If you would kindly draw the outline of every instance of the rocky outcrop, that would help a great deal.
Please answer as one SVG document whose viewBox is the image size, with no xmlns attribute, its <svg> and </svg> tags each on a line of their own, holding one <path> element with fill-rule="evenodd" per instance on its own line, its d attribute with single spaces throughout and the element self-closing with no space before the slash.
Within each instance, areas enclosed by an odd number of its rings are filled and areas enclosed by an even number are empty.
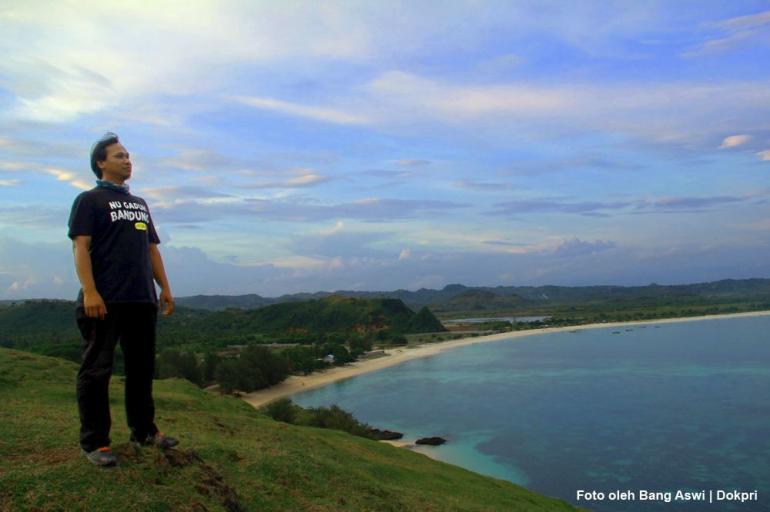
<svg viewBox="0 0 770 512">
<path fill-rule="evenodd" d="M 436 436 L 432 437 L 429 437 L 418 439 L 415 444 L 422 445 L 427 445 L 436 446 L 441 445 L 447 442 L 447 440 L 441 437 Z"/>
<path fill-rule="evenodd" d="M 387 430 L 382 430 L 374 428 L 369 429 L 369 433 L 373 439 L 378 440 L 397 440 L 403 438 L 403 433 L 395 432 Z"/>
</svg>

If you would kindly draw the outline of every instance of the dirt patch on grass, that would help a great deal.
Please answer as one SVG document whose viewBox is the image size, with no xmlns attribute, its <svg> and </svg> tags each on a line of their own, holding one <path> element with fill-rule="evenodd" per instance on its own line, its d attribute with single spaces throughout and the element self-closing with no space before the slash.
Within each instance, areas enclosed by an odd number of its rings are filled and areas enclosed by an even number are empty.
<svg viewBox="0 0 770 512">
<path fill-rule="evenodd" d="M 190 468 L 194 470 L 190 476 L 190 484 L 199 495 L 218 500 L 227 512 L 243 512 L 247 509 L 242 504 L 236 490 L 228 485 L 220 473 L 205 461 L 195 450 L 173 449 L 160 450 L 155 448 L 138 448 L 132 443 L 122 443 L 113 447 L 113 451 L 119 456 L 119 464 L 128 463 L 150 463 L 163 474 L 184 468 Z M 205 506 L 199 503 L 192 503 L 189 510 L 202 511 L 208 510 Z"/>
<path fill-rule="evenodd" d="M 173 468 L 178 468 L 190 466 L 195 466 L 198 470 L 193 486 L 199 494 L 217 499 L 228 512 L 245 512 L 246 508 L 241 503 L 236 491 L 225 482 L 221 474 L 215 469 L 204 461 L 195 450 L 183 450 L 169 449 L 167 450 L 158 450 L 158 455 L 156 459 L 156 464 L 169 466 Z"/>
</svg>

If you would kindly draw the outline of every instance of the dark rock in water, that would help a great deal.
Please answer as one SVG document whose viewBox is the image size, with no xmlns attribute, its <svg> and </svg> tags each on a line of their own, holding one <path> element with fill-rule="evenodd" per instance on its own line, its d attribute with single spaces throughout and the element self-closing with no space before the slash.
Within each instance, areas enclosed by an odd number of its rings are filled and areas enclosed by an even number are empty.
<svg viewBox="0 0 770 512">
<path fill-rule="evenodd" d="M 369 433 L 373 439 L 378 440 L 396 440 L 404 438 L 402 433 L 385 430 L 375 429 L 377 428 L 369 429 Z"/>
<path fill-rule="evenodd" d="M 415 444 L 422 445 L 429 445 L 436 446 L 441 445 L 447 442 L 445 438 L 435 436 L 433 437 L 429 437 L 418 439 Z"/>
</svg>

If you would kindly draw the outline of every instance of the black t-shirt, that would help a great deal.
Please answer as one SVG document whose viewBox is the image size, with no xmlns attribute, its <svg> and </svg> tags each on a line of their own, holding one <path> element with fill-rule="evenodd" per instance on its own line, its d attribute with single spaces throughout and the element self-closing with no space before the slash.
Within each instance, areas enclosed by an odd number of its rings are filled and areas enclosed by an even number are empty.
<svg viewBox="0 0 770 512">
<path fill-rule="evenodd" d="M 94 278 L 97 290 L 105 302 L 157 302 L 148 244 L 160 242 L 152 221 L 149 210 L 144 200 L 131 194 L 102 187 L 97 187 L 79 195 L 75 200 L 70 214 L 68 236 L 72 239 L 80 235 L 91 236 L 90 253 Z M 82 304 L 83 294 L 81 290 L 77 301 Z"/>
</svg>

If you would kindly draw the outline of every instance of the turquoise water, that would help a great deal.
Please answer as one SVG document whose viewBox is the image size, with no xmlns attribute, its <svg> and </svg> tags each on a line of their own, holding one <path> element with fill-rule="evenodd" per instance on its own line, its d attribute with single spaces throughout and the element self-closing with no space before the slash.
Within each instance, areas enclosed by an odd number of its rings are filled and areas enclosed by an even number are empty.
<svg viewBox="0 0 770 512">
<path fill-rule="evenodd" d="M 599 511 L 702 510 L 770 511 L 770 338 L 770 317 L 750 317 L 544 334 L 519 339 L 473 345 L 392 367 L 292 397 L 301 406 L 338 404 L 371 425 L 403 432 L 406 439 L 439 435 L 450 440 L 445 446 L 424 448 L 437 458 Z M 758 501 L 713 503 L 641 500 L 640 490 L 674 493 L 678 490 L 758 491 Z M 578 489 L 605 492 L 604 501 L 577 501 Z M 634 499 L 609 502 L 609 491 L 634 491 Z"/>
</svg>

